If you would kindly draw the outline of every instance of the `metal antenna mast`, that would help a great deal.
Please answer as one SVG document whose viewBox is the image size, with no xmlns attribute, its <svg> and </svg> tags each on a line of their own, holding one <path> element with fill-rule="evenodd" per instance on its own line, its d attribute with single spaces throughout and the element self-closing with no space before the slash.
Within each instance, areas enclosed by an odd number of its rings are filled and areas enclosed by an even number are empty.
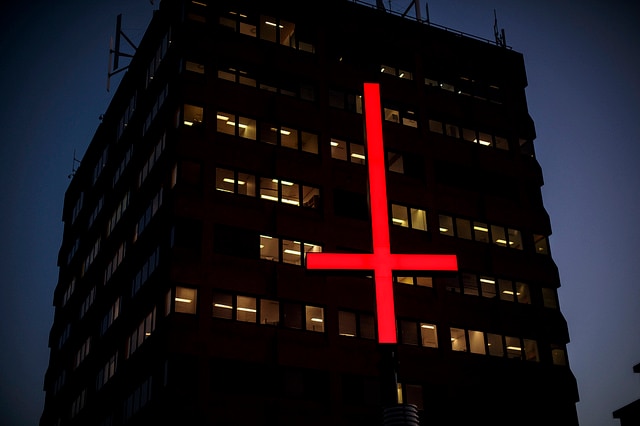
<svg viewBox="0 0 640 426">
<path fill-rule="evenodd" d="M 108 68 L 107 89 L 108 92 L 110 89 L 110 78 L 116 74 L 127 69 L 128 65 L 118 69 L 120 56 L 121 57 L 133 58 L 133 54 L 126 53 L 121 51 L 121 37 L 136 51 L 137 47 L 122 30 L 121 24 L 122 20 L 122 14 L 117 15 L 116 28 L 116 33 L 115 46 L 113 46 L 113 37 L 110 41 L 109 58 Z M 113 66 L 112 63 L 112 57 L 113 59 Z"/>
</svg>

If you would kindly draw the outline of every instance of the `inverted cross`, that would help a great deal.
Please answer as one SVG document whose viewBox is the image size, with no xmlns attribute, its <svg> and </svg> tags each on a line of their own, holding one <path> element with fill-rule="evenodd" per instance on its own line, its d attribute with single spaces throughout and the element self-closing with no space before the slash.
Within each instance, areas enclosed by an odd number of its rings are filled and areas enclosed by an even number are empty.
<svg viewBox="0 0 640 426">
<path fill-rule="evenodd" d="M 375 284 L 376 313 L 379 343 L 393 344 L 397 343 L 397 339 L 392 276 L 394 271 L 416 271 L 420 270 L 439 271 L 457 271 L 457 260 L 455 255 L 416 254 L 391 254 L 390 247 L 387 194 L 386 189 L 386 171 L 382 132 L 381 105 L 378 83 L 364 83 L 364 103 L 367 157 L 369 180 L 370 209 L 372 222 L 373 254 L 337 253 L 306 253 L 306 268 L 313 270 L 364 270 L 373 271 Z"/>
</svg>

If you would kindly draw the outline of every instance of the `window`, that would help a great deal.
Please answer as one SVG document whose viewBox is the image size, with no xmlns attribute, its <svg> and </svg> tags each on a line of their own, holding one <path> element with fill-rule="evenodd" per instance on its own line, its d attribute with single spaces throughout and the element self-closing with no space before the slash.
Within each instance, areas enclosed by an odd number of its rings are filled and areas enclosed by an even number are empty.
<svg viewBox="0 0 640 426">
<path fill-rule="evenodd" d="M 233 318 L 233 296 L 229 294 L 219 293 L 215 292 L 213 296 L 213 311 L 212 315 L 214 318 L 229 319 L 229 320 Z"/>
<path fill-rule="evenodd" d="M 244 296 L 237 296 L 236 318 L 238 321 L 255 323 L 257 315 L 256 302 L 256 298 L 252 297 Z"/>
<path fill-rule="evenodd" d="M 418 345 L 418 330 L 416 322 L 410 321 L 400 320 L 400 328 L 401 340 L 403 344 L 412 345 Z"/>
<path fill-rule="evenodd" d="M 392 224 L 404 227 L 409 227 L 413 229 L 427 231 L 426 213 L 425 210 L 415 208 L 411 208 L 399 205 L 392 204 Z"/>
<path fill-rule="evenodd" d="M 507 355 L 508 358 L 517 358 L 521 359 L 523 354 L 521 343 L 519 338 L 515 337 L 505 336 L 505 340 Z"/>
<path fill-rule="evenodd" d="M 264 235 L 260 235 L 260 258 L 263 259 L 272 261 L 279 262 L 279 239 Z"/>
<path fill-rule="evenodd" d="M 554 365 L 567 366 L 567 360 L 566 351 L 564 347 L 560 345 L 552 344 L 551 347 L 552 362 Z"/>
<path fill-rule="evenodd" d="M 468 330 L 469 338 L 470 353 L 481 354 L 486 354 L 484 338 L 484 332 L 479 331 Z"/>
<path fill-rule="evenodd" d="M 247 139 L 256 140 L 256 120 L 223 112 L 218 112 L 216 116 L 217 120 L 217 132 L 238 136 Z"/>
<path fill-rule="evenodd" d="M 454 351 L 460 351 L 467 352 L 466 338 L 464 329 L 454 328 L 450 328 L 451 340 L 451 349 Z"/>
<path fill-rule="evenodd" d="M 547 255 L 549 254 L 549 250 L 548 241 L 546 237 L 542 235 L 536 234 L 534 234 L 534 241 L 535 249 L 536 253 Z"/>
<path fill-rule="evenodd" d="M 433 278 L 426 276 L 394 276 L 395 282 L 403 284 L 411 285 L 415 285 L 425 287 L 433 287 Z"/>
<path fill-rule="evenodd" d="M 375 333 L 374 318 L 372 315 L 346 311 L 338 311 L 338 317 L 339 335 L 349 337 L 359 337 L 369 339 L 375 339 Z"/>
<path fill-rule="evenodd" d="M 357 334 L 356 321 L 356 314 L 352 312 L 343 311 L 339 311 L 338 313 L 339 335 L 344 336 L 351 337 L 355 337 Z"/>
<path fill-rule="evenodd" d="M 184 107 L 184 112 L 183 121 L 184 125 L 189 126 L 198 126 L 203 124 L 204 120 L 204 108 L 195 105 L 185 104 Z"/>
<path fill-rule="evenodd" d="M 320 332 L 324 332 L 324 309 L 319 307 L 307 306 L 305 307 L 306 321 L 306 330 L 311 331 Z"/>
<path fill-rule="evenodd" d="M 176 287 L 176 292 L 174 300 L 175 302 L 175 312 L 192 314 L 196 313 L 197 294 L 197 290 L 192 288 L 180 287 Z"/>
<path fill-rule="evenodd" d="M 270 325 L 278 325 L 280 321 L 279 306 L 279 302 L 277 301 L 262 299 L 260 302 L 260 312 L 261 318 L 260 323 Z"/>
<path fill-rule="evenodd" d="M 393 152 L 387 152 L 388 168 L 389 171 L 397 173 L 404 174 L 404 169 L 403 158 L 402 154 L 397 153 Z"/>
<path fill-rule="evenodd" d="M 439 215 L 439 229 L 440 233 L 446 235 L 450 236 L 454 236 L 453 218 L 450 216 L 443 215 Z"/>
<path fill-rule="evenodd" d="M 485 276 L 481 276 L 479 280 L 481 287 L 481 293 L 483 297 L 493 299 L 496 297 L 496 283 L 495 279 Z"/>
<path fill-rule="evenodd" d="M 502 339 L 502 336 L 497 334 L 487 333 L 487 344 L 489 352 L 489 355 L 493 356 L 502 357 L 504 356 L 504 347 Z"/>
<path fill-rule="evenodd" d="M 187 60 L 185 63 L 185 70 L 196 73 L 200 74 L 204 74 L 205 70 L 205 68 L 203 64 L 202 64 Z"/>
<path fill-rule="evenodd" d="M 421 345 L 425 347 L 437 348 L 438 346 L 436 325 L 428 323 L 420 323 L 420 327 Z"/>
</svg>

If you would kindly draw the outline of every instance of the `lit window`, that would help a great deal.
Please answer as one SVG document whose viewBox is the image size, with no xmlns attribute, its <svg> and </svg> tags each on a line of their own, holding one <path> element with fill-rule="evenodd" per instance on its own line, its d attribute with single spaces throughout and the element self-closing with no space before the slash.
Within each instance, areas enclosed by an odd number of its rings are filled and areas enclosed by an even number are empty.
<svg viewBox="0 0 640 426">
<path fill-rule="evenodd" d="M 505 336 L 505 341 L 507 356 L 509 358 L 522 358 L 522 348 L 521 343 L 519 338 L 514 337 Z"/>
<path fill-rule="evenodd" d="M 238 125 L 238 135 L 243 138 L 254 140 L 256 140 L 256 121 L 252 119 L 244 117 L 239 117 L 237 127 Z"/>
<path fill-rule="evenodd" d="M 306 260 L 306 253 L 313 252 L 318 252 L 316 253 L 322 252 L 322 248 L 321 246 L 308 243 L 304 243 L 303 246 L 305 257 Z"/>
<path fill-rule="evenodd" d="M 484 332 L 479 331 L 468 330 L 469 338 L 470 353 L 481 354 L 486 354 L 484 338 Z"/>
<path fill-rule="evenodd" d="M 331 157 L 335 159 L 344 160 L 342 161 L 347 161 L 347 143 L 344 141 L 336 139 L 331 139 L 330 143 L 331 147 Z"/>
<path fill-rule="evenodd" d="M 467 351 L 465 331 L 463 329 L 455 328 L 450 328 L 451 340 L 451 349 L 454 351 L 462 351 L 466 352 Z"/>
<path fill-rule="evenodd" d="M 438 348 L 437 335 L 437 330 L 435 324 L 424 323 L 420 323 L 421 345 L 424 347 Z"/>
<path fill-rule="evenodd" d="M 300 206 L 299 193 L 299 185 L 285 180 L 281 180 L 281 192 L 282 190 L 281 202 L 287 204 L 298 206 Z"/>
<path fill-rule="evenodd" d="M 212 316 L 215 318 L 232 319 L 233 315 L 233 299 L 232 295 L 228 294 L 218 293 L 214 293 L 213 298 L 213 309 Z"/>
<path fill-rule="evenodd" d="M 194 314 L 196 313 L 196 301 L 197 291 L 196 289 L 181 287 L 176 287 L 176 294 L 174 299 L 175 303 L 175 312 Z"/>
<path fill-rule="evenodd" d="M 495 279 L 484 276 L 480 276 L 480 281 L 482 296 L 488 298 L 492 299 L 496 297 L 496 283 Z"/>
<path fill-rule="evenodd" d="M 216 168 L 216 190 L 225 192 L 234 193 L 235 191 L 235 182 L 234 171 L 220 168 Z"/>
<path fill-rule="evenodd" d="M 491 231 L 493 242 L 498 245 L 503 247 L 507 247 L 509 242 L 507 240 L 504 228 L 495 225 L 491 225 Z"/>
<path fill-rule="evenodd" d="M 184 104 L 184 113 L 183 121 L 184 125 L 189 126 L 195 126 L 203 124 L 203 118 L 204 108 L 188 104 Z"/>
<path fill-rule="evenodd" d="M 282 250 L 283 248 L 282 258 L 284 263 L 299 265 L 301 264 L 301 246 L 300 242 L 283 239 L 282 242 Z"/>
<path fill-rule="evenodd" d="M 272 261 L 279 262 L 279 239 L 264 235 L 260 235 L 260 258 Z"/>
<path fill-rule="evenodd" d="M 238 173 L 237 176 L 237 182 L 236 180 L 237 188 L 236 193 L 243 195 L 252 196 L 256 195 L 255 188 L 256 190 L 255 180 L 255 176 L 245 173 Z"/>
<path fill-rule="evenodd" d="M 416 283 L 418 286 L 429 287 L 433 288 L 433 278 L 431 277 L 417 276 L 416 279 Z"/>
<path fill-rule="evenodd" d="M 409 223 L 407 207 L 394 204 L 392 204 L 392 224 L 403 227 L 408 227 Z"/>
<path fill-rule="evenodd" d="M 475 241 L 483 242 L 488 243 L 489 241 L 489 229 L 487 224 L 486 223 L 478 222 L 474 222 L 473 225 L 474 237 Z"/>
<path fill-rule="evenodd" d="M 453 219 L 451 216 L 441 215 L 439 215 L 439 232 L 442 234 L 450 236 L 454 236 Z"/>
<path fill-rule="evenodd" d="M 549 250 L 547 238 L 546 237 L 542 235 L 534 234 L 534 241 L 535 249 L 536 253 L 545 254 L 549 254 Z"/>
<path fill-rule="evenodd" d="M 306 330 L 320 332 L 324 332 L 324 309 L 319 307 L 306 306 Z"/>
<path fill-rule="evenodd" d="M 388 108 L 384 108 L 384 118 L 386 121 L 390 121 L 396 123 L 400 123 L 400 115 L 399 111 L 394 109 Z"/>
<path fill-rule="evenodd" d="M 294 149 L 297 149 L 298 145 L 298 130 L 294 129 L 283 126 L 280 130 L 281 146 Z"/>
<path fill-rule="evenodd" d="M 217 112 L 217 132 L 223 133 L 231 135 L 235 135 L 235 115 L 223 112 Z"/>
<path fill-rule="evenodd" d="M 256 315 L 257 311 L 256 306 L 256 299 L 252 297 L 242 296 L 237 296 L 236 319 L 243 322 L 256 322 Z"/>
<path fill-rule="evenodd" d="M 414 229 L 426 231 L 427 229 L 427 223 L 426 214 L 425 210 L 413 208 L 410 208 L 411 222 L 411 228 Z"/>
<path fill-rule="evenodd" d="M 513 287 L 513 282 L 509 280 L 499 279 L 498 284 L 500 296 L 500 300 L 511 301 L 511 302 L 515 301 L 515 293 Z"/>
<path fill-rule="evenodd" d="M 316 209 L 320 207 L 320 193 L 319 188 L 312 187 L 303 185 L 303 191 L 302 195 L 303 199 L 303 206 L 308 208 L 312 208 Z"/>
<path fill-rule="evenodd" d="M 508 228 L 507 232 L 509 244 L 509 247 L 512 248 L 516 249 L 521 250 L 523 249 L 522 244 L 521 234 L 520 231 L 513 229 Z"/>
<path fill-rule="evenodd" d="M 365 160 L 366 158 L 364 145 L 354 143 L 350 143 L 350 162 L 358 164 L 365 164 Z"/>
<path fill-rule="evenodd" d="M 280 44 L 290 47 L 294 48 L 296 47 L 295 40 L 295 24 L 284 20 L 280 20 L 279 25 L 279 30 L 280 36 L 279 38 Z"/>
<path fill-rule="evenodd" d="M 278 192 L 278 183 L 279 183 L 278 179 L 266 178 L 262 177 L 264 178 L 260 178 L 260 198 L 272 201 L 279 201 Z"/>
</svg>

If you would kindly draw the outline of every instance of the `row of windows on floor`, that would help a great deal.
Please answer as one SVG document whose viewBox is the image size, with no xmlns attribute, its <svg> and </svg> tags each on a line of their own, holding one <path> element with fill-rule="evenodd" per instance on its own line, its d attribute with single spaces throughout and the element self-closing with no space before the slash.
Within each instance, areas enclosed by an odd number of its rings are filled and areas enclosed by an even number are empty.
<svg viewBox="0 0 640 426">
<path fill-rule="evenodd" d="M 315 53 L 315 47 L 309 35 L 304 42 L 297 38 L 300 32 L 296 33 L 296 24 L 291 22 L 271 16 L 247 14 L 235 11 L 231 11 L 219 18 L 220 27 L 230 29 L 241 34 L 286 46 L 306 52 Z M 446 91 L 501 105 L 502 101 L 499 85 L 477 81 L 471 77 L 461 76 L 455 79 L 437 79 L 425 77 L 423 82 L 426 86 L 439 88 Z M 404 80 L 414 81 L 414 73 L 405 66 L 397 66 L 386 64 L 381 64 L 377 67 L 382 74 Z M 346 62 L 342 56 L 337 56 L 337 62 Z"/>
<path fill-rule="evenodd" d="M 325 332 L 325 321 L 324 308 L 319 307 L 219 292 L 213 294 L 212 317 L 229 320 L 278 326 L 315 332 Z M 536 340 L 460 328 L 449 327 L 449 336 L 441 336 L 441 339 L 449 338 L 451 350 L 500 357 L 515 358 L 538 362 L 540 361 Z M 398 340 L 403 344 L 434 348 L 440 347 L 443 340 L 438 340 L 437 325 L 432 323 L 404 320 L 398 320 Z M 375 339 L 375 327 L 373 315 L 348 311 L 338 311 L 338 333 L 342 336 Z M 197 289 L 184 287 L 176 287 L 174 301 L 174 312 L 197 314 Z M 554 345 L 551 349 L 553 364 L 566 365 L 565 349 L 560 345 Z"/>
<path fill-rule="evenodd" d="M 318 154 L 318 136 L 317 132 L 304 131 L 291 126 L 280 125 L 272 122 L 263 122 L 256 119 L 225 111 L 217 111 L 216 116 L 217 124 L 216 128 L 217 132 L 227 134 L 246 139 L 259 141 L 311 153 Z M 506 137 L 469 127 L 429 119 L 429 130 L 434 133 L 447 135 L 452 138 L 459 139 L 477 144 L 481 146 L 509 150 L 509 142 Z M 402 124 L 406 126 L 417 128 L 418 122 L 414 112 L 396 107 L 383 107 L 384 117 L 386 121 Z M 205 121 L 205 109 L 201 106 L 190 104 L 183 104 L 183 121 L 184 126 L 204 126 Z M 330 99 L 345 96 L 338 92 L 334 92 Z M 519 142 L 520 146 L 525 145 L 527 141 L 521 138 Z M 361 98 L 356 98 L 358 105 L 362 102 Z"/>
<path fill-rule="evenodd" d="M 268 177 L 256 177 L 255 175 L 225 168 L 216 168 L 216 190 L 224 192 L 260 198 L 292 205 L 314 208 L 320 208 L 321 196 L 319 188 L 299 184 L 286 180 Z M 492 243 L 498 246 L 518 250 L 524 250 L 521 231 L 500 225 L 490 224 L 480 221 L 440 214 L 438 218 L 440 234 L 486 243 Z M 424 231 L 428 231 L 427 215 L 424 209 L 391 203 L 391 221 L 393 225 Z M 545 235 L 533 234 L 533 245 L 536 253 L 545 255 L 549 254 L 548 240 Z"/>
</svg>

